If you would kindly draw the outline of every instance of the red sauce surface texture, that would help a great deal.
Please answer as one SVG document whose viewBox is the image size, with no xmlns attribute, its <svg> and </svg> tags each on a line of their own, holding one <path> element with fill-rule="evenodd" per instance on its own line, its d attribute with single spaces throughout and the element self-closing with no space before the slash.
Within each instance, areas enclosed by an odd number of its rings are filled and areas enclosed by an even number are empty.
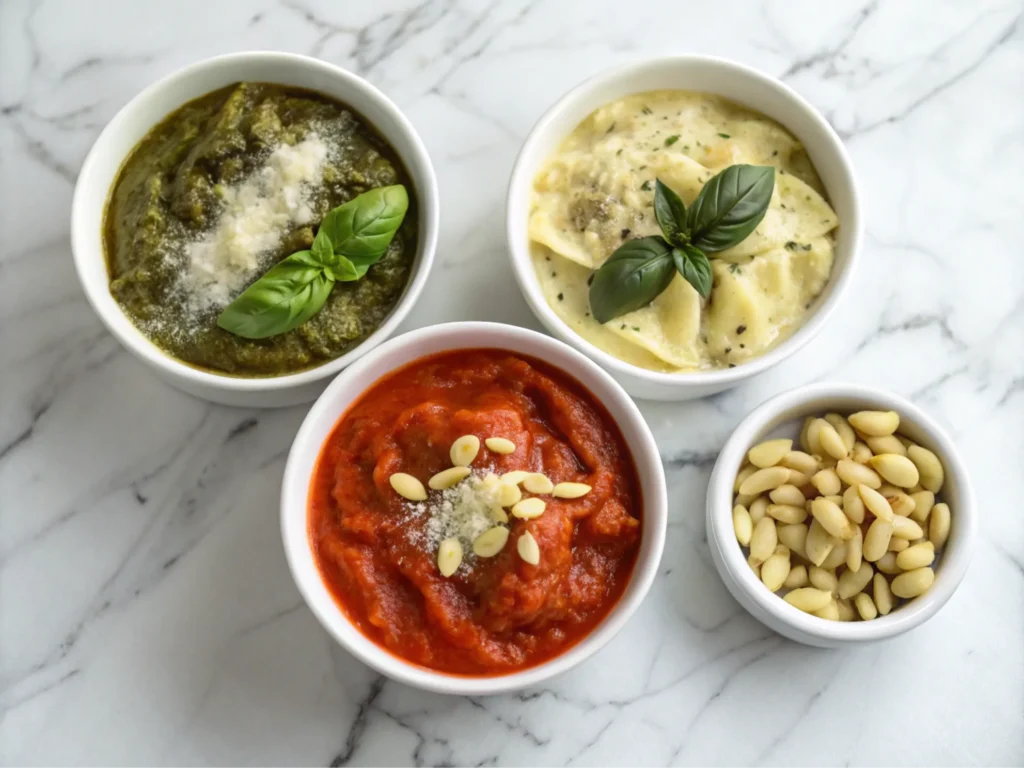
<svg viewBox="0 0 1024 768">
<path fill-rule="evenodd" d="M 581 384 L 545 363 L 501 350 L 466 350 L 425 357 L 379 380 L 342 416 L 321 452 L 312 482 L 309 534 L 315 558 L 326 584 L 343 611 L 365 635 L 397 656 L 422 666 L 451 673 L 477 676 L 509 673 L 546 661 L 567 649 L 592 630 L 617 602 L 634 567 L 640 536 L 641 497 L 635 467 L 620 432 L 606 411 Z M 542 496 L 547 505 L 543 516 L 528 521 L 509 517 L 509 544 L 494 558 L 474 558 L 469 542 L 462 542 L 467 559 L 450 579 L 440 575 L 435 551 L 424 534 L 429 512 L 416 511 L 388 484 L 391 473 L 406 472 L 426 483 L 432 475 L 451 466 L 449 447 L 460 435 L 477 434 L 482 446 L 471 467 L 476 472 L 541 471 L 554 482 L 586 482 L 594 489 L 579 500 Z M 542 551 L 538 566 L 528 565 L 517 555 L 516 540 L 528 529 Z M 517 445 L 514 454 L 500 455 L 482 447 L 486 437 L 506 437 Z"/>
</svg>

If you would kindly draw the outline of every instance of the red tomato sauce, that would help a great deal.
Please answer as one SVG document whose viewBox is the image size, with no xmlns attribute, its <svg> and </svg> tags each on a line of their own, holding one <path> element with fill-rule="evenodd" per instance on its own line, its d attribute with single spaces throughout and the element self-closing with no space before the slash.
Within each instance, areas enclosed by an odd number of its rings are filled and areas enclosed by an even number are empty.
<svg viewBox="0 0 1024 768">
<path fill-rule="evenodd" d="M 622 594 L 633 570 L 640 541 L 642 501 L 635 465 L 615 422 L 579 382 L 541 361 L 500 350 L 484 349 L 443 353 L 421 359 L 377 381 L 343 416 L 324 445 L 313 475 L 308 523 L 311 545 L 324 581 L 341 609 L 366 636 L 402 659 L 439 671 L 472 676 L 506 674 L 547 661 L 577 643 L 605 617 Z M 592 492 L 575 500 L 544 495 L 545 514 L 530 520 L 509 517 L 510 540 L 497 556 L 474 558 L 470 542 L 461 542 L 467 557 L 460 569 L 447 579 L 438 570 L 436 552 L 424 535 L 431 499 L 417 508 L 397 495 L 388 482 L 393 472 L 409 473 L 425 483 L 434 474 L 451 466 L 449 448 L 460 435 L 478 435 L 482 448 L 471 466 L 474 472 L 541 471 L 555 483 L 570 481 L 592 485 Z M 527 564 L 517 553 L 516 541 L 525 530 L 533 535 L 542 553 L 538 566 Z M 486 437 L 505 437 L 516 445 L 515 453 L 502 456 L 483 447 Z"/>
</svg>

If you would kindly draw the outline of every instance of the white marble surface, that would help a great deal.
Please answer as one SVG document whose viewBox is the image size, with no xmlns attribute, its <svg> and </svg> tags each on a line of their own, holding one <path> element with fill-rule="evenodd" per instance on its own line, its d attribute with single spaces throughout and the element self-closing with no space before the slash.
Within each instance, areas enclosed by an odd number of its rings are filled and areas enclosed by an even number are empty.
<svg viewBox="0 0 1024 768">
<path fill-rule="evenodd" d="M 175 0 L 171 2 L 3 0 L 0 14 L 0 763 L 560 764 L 1024 764 L 1024 525 L 1018 490 L 1024 455 L 1024 99 L 1024 31 L 1021 2 L 713 2 L 586 0 L 575 2 Z M 733 57 L 784 79 L 822 109 L 849 144 L 866 204 L 866 252 L 848 300 L 820 338 L 784 366 L 741 389 L 696 403 L 644 405 L 669 471 L 671 523 L 661 575 L 644 605 L 612 645 L 572 674 L 517 696 L 451 700 L 382 680 L 336 647 L 302 604 L 287 572 L 279 540 L 276 499 L 286 450 L 305 408 L 263 413 L 211 406 L 166 387 L 119 347 L 88 308 L 74 276 L 68 246 L 68 212 L 76 170 L 102 125 L 145 84 L 189 62 L 223 51 L 273 47 L 315 55 L 355 70 L 389 93 L 418 127 L 436 163 L 443 200 L 441 247 L 435 273 L 406 328 L 467 317 L 536 326 L 514 285 L 504 248 L 503 197 L 514 154 L 534 120 L 565 89 L 612 63 L 648 54 L 695 51 Z M 743 414 L 774 392 L 814 379 L 858 380 L 908 394 L 949 424 L 973 472 L 981 508 L 980 543 L 960 592 L 931 623 L 893 642 L 843 653 L 812 650 L 785 642 L 747 616 L 728 595 L 712 568 L 702 532 L 705 483 L 718 447 Z"/>
</svg>

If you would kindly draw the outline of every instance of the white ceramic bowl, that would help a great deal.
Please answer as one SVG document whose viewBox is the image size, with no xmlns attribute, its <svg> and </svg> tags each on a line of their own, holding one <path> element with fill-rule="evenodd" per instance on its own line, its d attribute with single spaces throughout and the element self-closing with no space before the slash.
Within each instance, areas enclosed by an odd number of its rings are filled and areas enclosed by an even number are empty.
<svg viewBox="0 0 1024 768">
<path fill-rule="evenodd" d="M 319 621 L 342 646 L 366 664 L 394 680 L 436 692 L 469 695 L 491 694 L 519 689 L 544 681 L 577 665 L 601 648 L 618 632 L 644 598 L 656 575 L 663 548 L 667 521 L 666 484 L 657 447 L 648 426 L 633 401 L 607 373 L 573 349 L 540 333 L 512 326 L 480 322 L 459 322 L 418 329 L 387 341 L 342 372 L 315 403 L 298 431 L 287 461 L 282 489 L 281 520 L 283 541 L 288 563 L 300 592 Z M 619 427 L 636 463 L 643 499 L 641 543 L 636 565 L 623 595 L 603 621 L 585 638 L 552 660 L 517 673 L 488 677 L 454 676 L 409 663 L 378 646 L 350 623 L 329 593 L 314 562 L 307 527 L 308 494 L 315 462 L 331 431 L 355 399 L 381 377 L 419 358 L 450 349 L 497 348 L 539 358 L 575 378 L 604 405 Z"/>
<path fill-rule="evenodd" d="M 332 376 L 386 339 L 409 312 L 424 287 L 433 260 L 438 234 L 439 198 L 434 170 L 423 144 L 411 123 L 386 96 L 361 78 L 338 67 L 313 58 L 279 52 L 247 52 L 214 57 L 186 67 L 149 86 L 126 105 L 103 130 L 85 160 L 77 182 L 72 206 L 71 239 L 76 269 L 89 302 L 110 331 L 131 352 L 171 384 L 198 397 L 231 405 L 273 407 L 311 401 L 321 392 Z M 111 187 L 124 160 L 133 147 L 158 123 L 183 104 L 219 88 L 241 81 L 268 82 L 310 89 L 335 98 L 356 110 L 385 137 L 401 158 L 412 179 L 418 207 L 419 226 L 418 245 L 410 278 L 398 303 L 378 329 L 353 350 L 312 370 L 275 377 L 248 378 L 227 376 L 201 370 L 174 359 L 145 337 L 129 320 L 110 293 L 102 239 L 103 218 Z"/>
<path fill-rule="evenodd" d="M 633 396 L 659 400 L 687 400 L 725 390 L 773 366 L 794 353 L 820 332 L 849 282 L 859 248 L 862 225 L 853 168 L 843 144 L 824 118 L 804 99 L 781 82 L 743 65 L 717 58 L 689 55 L 654 59 L 621 66 L 589 79 L 563 97 L 541 118 L 524 143 L 513 169 L 507 196 L 507 237 L 514 271 L 522 292 L 534 313 L 550 332 L 577 348 L 606 368 Z M 815 302 L 803 326 L 769 353 L 731 369 L 701 372 L 669 373 L 651 371 L 628 364 L 601 350 L 575 333 L 548 305 L 535 277 L 527 228 L 533 180 L 539 168 L 584 118 L 601 105 L 628 95 L 658 89 L 677 89 L 716 93 L 774 118 L 802 141 L 823 182 L 840 221 L 831 280 Z"/>
<path fill-rule="evenodd" d="M 819 647 L 841 647 L 890 638 L 916 627 L 931 617 L 948 601 L 965 575 L 976 540 L 977 512 L 967 470 L 956 449 L 955 444 L 934 419 L 899 395 L 863 386 L 824 383 L 804 386 L 766 401 L 739 424 L 718 456 L 708 487 L 706 513 L 707 537 L 715 564 L 726 585 L 738 602 L 760 621 L 790 639 Z M 732 528 L 733 484 L 748 449 L 768 437 L 797 437 L 804 417 L 833 411 L 846 414 L 862 410 L 894 410 L 901 415 L 899 432 L 936 453 L 945 467 L 945 482 L 938 496 L 950 506 L 952 521 L 950 537 L 936 562 L 934 585 L 923 595 L 904 603 L 885 616 L 864 622 L 841 622 L 822 619 L 796 609 L 768 590 L 750 569 Z"/>
</svg>

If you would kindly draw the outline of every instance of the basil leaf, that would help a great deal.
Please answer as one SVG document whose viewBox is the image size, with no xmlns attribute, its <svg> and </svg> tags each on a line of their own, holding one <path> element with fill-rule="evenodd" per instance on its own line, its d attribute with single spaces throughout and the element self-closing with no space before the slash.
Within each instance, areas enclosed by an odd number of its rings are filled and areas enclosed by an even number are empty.
<svg viewBox="0 0 1024 768">
<path fill-rule="evenodd" d="M 346 257 L 339 255 L 335 255 L 334 258 L 335 263 L 324 268 L 326 273 L 335 280 L 345 282 L 359 280 L 365 273 L 365 268 L 361 271 Z"/>
<path fill-rule="evenodd" d="M 674 276 L 674 272 L 670 246 L 659 236 L 651 236 L 631 240 L 620 246 L 594 274 L 589 293 L 592 314 L 597 321 L 602 323 L 645 306 L 664 291 Z"/>
<path fill-rule="evenodd" d="M 408 209 L 409 201 L 406 189 L 401 184 L 373 189 L 358 196 L 327 214 L 320 225 L 320 232 L 325 232 L 332 244 L 334 254 L 345 256 L 360 272 L 360 277 L 383 256 L 401 224 Z"/>
<path fill-rule="evenodd" d="M 335 282 L 308 251 L 300 251 L 282 260 L 242 292 L 218 317 L 217 326 L 243 338 L 260 339 L 282 334 L 304 323 L 322 308 Z"/>
<path fill-rule="evenodd" d="M 310 252 L 312 259 L 321 265 L 326 267 L 335 263 L 335 257 L 333 247 L 329 237 L 322 227 L 317 234 L 311 247 Z"/>
<path fill-rule="evenodd" d="M 707 182 L 691 205 L 688 214 L 688 222 L 692 244 L 706 253 L 724 250 L 742 241 L 754 230 L 763 218 L 769 206 L 774 185 L 774 168 L 769 166 L 734 165 L 727 168 Z"/>
<path fill-rule="evenodd" d="M 713 285 L 713 274 L 710 260 L 702 251 L 690 245 L 686 245 L 680 248 L 673 248 L 672 257 L 676 269 L 683 278 L 692 285 L 702 298 L 706 299 L 710 296 Z"/>
<path fill-rule="evenodd" d="M 656 183 L 654 202 L 654 207 L 656 218 L 666 239 L 676 245 L 682 245 L 685 241 L 685 234 L 687 230 L 687 217 L 685 205 L 679 196 L 670 188 L 658 179 Z"/>
</svg>

